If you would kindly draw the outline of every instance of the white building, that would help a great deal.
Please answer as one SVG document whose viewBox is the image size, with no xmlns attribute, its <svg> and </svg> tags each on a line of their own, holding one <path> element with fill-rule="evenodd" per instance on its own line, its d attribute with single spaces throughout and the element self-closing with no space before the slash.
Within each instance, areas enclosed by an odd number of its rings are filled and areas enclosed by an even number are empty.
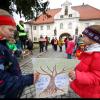
<svg viewBox="0 0 100 100">
<path fill-rule="evenodd" d="M 51 41 L 52 37 L 56 36 L 58 39 L 61 35 L 61 37 L 66 36 L 69 34 L 73 37 L 77 36 L 77 35 L 81 34 L 85 27 L 90 26 L 88 25 L 100 24 L 100 10 L 93 7 L 89 5 L 83 5 L 85 4 L 78 6 L 72 6 L 72 4 L 67 0 L 66 1 L 66 2 L 61 5 L 63 7 L 55 9 L 50 9 L 47 11 L 48 17 L 45 15 L 43 15 L 43 14 L 38 17 L 37 20 L 33 20 L 29 22 L 26 22 L 26 30 L 28 30 L 29 34 L 29 38 L 31 38 L 34 42 L 38 42 L 38 40 L 41 34 L 42 35 L 45 37 L 47 35 L 50 39 Z"/>
</svg>

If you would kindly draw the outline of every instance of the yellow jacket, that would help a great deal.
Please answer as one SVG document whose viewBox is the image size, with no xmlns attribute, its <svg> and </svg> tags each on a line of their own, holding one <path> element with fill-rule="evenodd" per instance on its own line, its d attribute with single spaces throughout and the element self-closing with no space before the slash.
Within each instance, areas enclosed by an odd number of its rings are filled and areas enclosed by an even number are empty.
<svg viewBox="0 0 100 100">
<path fill-rule="evenodd" d="M 59 39 L 58 44 L 60 46 L 64 45 L 63 44 L 63 40 L 61 39 Z"/>
</svg>

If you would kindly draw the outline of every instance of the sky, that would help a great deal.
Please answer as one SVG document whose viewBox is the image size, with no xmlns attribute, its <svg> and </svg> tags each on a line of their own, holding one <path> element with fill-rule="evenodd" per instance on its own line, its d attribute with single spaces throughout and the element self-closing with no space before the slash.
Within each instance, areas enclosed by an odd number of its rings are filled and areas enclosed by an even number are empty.
<svg viewBox="0 0 100 100">
<path fill-rule="evenodd" d="M 72 6 L 82 5 L 83 3 L 86 4 L 87 4 L 94 7 L 98 9 L 100 9 L 100 0 L 68 0 L 68 1 L 72 3 Z M 50 2 L 49 6 L 51 9 L 56 8 L 61 8 L 61 4 L 63 4 L 66 0 L 48 0 Z M 20 18 L 19 15 L 14 14 L 14 17 L 17 23 L 18 23 L 19 20 L 26 20 L 24 18 Z M 47 0 L 43 0 L 43 2 L 47 1 Z"/>
<path fill-rule="evenodd" d="M 84 2 L 84 4 L 88 4 L 98 9 L 100 9 L 100 0 L 68 0 L 68 1 L 72 3 L 72 6 L 82 5 Z M 60 5 L 66 1 L 66 0 L 48 0 L 50 2 L 49 7 L 52 8 L 58 8 L 62 6 Z M 47 0 L 45 0 L 43 0 L 45 1 Z"/>
</svg>

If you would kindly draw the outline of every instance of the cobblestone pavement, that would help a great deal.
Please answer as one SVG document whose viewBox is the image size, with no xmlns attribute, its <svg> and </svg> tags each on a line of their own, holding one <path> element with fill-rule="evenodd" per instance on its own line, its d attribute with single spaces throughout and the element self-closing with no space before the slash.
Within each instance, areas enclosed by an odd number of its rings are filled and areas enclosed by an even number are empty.
<svg viewBox="0 0 100 100">
<path fill-rule="evenodd" d="M 21 69 L 23 74 L 26 74 L 33 73 L 33 69 L 32 62 L 31 58 L 33 57 L 34 58 L 65 58 L 66 60 L 66 54 L 63 46 L 63 52 L 59 52 L 59 50 L 56 52 L 53 50 L 51 46 L 50 45 L 47 52 L 44 51 L 43 53 L 39 53 L 39 51 L 40 50 L 36 49 L 33 51 L 33 55 L 31 55 L 20 61 L 20 63 Z M 35 91 L 35 86 L 33 85 L 30 86 L 25 88 L 22 94 L 21 98 L 35 98 L 35 94 L 36 96 Z M 60 95 L 53 97 L 48 97 L 51 98 L 80 98 L 78 96 L 69 89 L 68 93 L 61 95 Z"/>
</svg>

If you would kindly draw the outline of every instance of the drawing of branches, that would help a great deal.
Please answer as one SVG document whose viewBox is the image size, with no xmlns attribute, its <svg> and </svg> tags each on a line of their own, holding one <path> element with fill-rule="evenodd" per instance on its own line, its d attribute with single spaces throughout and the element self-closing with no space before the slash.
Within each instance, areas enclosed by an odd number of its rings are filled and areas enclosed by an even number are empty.
<svg viewBox="0 0 100 100">
<path fill-rule="evenodd" d="M 59 89 L 60 91 L 64 92 L 64 90 L 57 87 L 55 83 L 55 78 L 59 74 L 65 73 L 66 70 L 65 70 L 65 67 L 60 72 L 57 72 L 56 65 L 53 68 L 52 70 L 47 65 L 48 71 L 50 71 L 50 73 L 44 70 L 42 67 L 40 67 L 41 71 L 43 71 L 41 73 L 39 72 L 40 74 L 42 74 L 42 75 L 48 75 L 50 77 L 50 81 L 47 87 L 46 87 L 46 89 L 43 90 L 44 91 L 39 94 L 40 97 L 44 93 L 45 95 L 52 95 L 53 93 L 56 93 Z M 43 72 L 43 73 L 42 73 Z"/>
</svg>

